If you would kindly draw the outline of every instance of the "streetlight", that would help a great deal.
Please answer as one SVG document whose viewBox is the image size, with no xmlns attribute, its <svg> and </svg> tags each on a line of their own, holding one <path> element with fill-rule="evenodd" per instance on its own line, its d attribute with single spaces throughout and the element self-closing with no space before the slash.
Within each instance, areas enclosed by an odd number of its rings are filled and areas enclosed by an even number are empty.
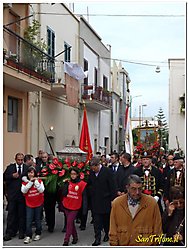
<svg viewBox="0 0 188 249">
<path fill-rule="evenodd" d="M 132 116 L 132 102 L 133 98 L 140 97 L 143 95 L 137 95 L 135 96 L 130 96 L 130 119 Z"/>
<path fill-rule="evenodd" d="M 146 107 L 147 105 L 148 104 L 143 104 L 142 107 L 142 124 L 144 120 L 143 110 L 143 107 Z"/>
<path fill-rule="evenodd" d="M 141 104 L 143 105 L 139 105 L 139 126 L 141 126 L 141 121 L 143 121 L 143 107 L 144 107 L 148 106 L 145 104 Z"/>
</svg>

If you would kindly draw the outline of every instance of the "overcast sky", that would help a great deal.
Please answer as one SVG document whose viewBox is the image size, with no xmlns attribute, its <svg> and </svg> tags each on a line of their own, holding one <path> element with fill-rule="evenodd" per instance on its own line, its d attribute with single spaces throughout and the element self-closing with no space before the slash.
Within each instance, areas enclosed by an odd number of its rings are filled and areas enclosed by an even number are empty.
<svg viewBox="0 0 188 249">
<path fill-rule="evenodd" d="M 122 61 L 123 67 L 128 71 L 131 81 L 130 88 L 133 98 L 132 105 L 132 116 L 135 117 L 139 115 L 139 105 L 146 104 L 148 106 L 143 108 L 144 116 L 155 116 L 158 112 L 159 108 L 162 107 L 168 120 L 168 81 L 169 77 L 168 62 L 168 58 L 185 58 L 185 20 L 186 2 L 182 1 L 170 2 L 154 2 L 136 1 L 129 2 L 125 1 L 95 2 L 97 1 L 87 2 L 83 1 L 74 3 L 74 13 L 83 14 L 84 16 L 102 39 L 103 44 L 111 44 L 111 57 Z M 161 73 L 156 73 L 155 69 L 158 64 L 161 69 Z M 123 61 L 132 61 L 141 64 L 129 63 Z M 151 64 L 152 66 L 140 65 L 142 64 Z M 169 15 L 168 16 L 153 16 L 155 15 Z M 133 97 L 141 94 L 141 97 Z M 96 16 L 91 16 L 95 14 L 99 14 Z M 89 16 L 84 15 L 89 13 Z"/>
</svg>

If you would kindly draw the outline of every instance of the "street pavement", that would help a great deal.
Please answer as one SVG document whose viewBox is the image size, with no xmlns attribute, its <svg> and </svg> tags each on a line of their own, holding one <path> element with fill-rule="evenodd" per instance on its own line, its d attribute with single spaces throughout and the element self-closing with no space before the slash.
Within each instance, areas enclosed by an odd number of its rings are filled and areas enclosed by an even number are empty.
<svg viewBox="0 0 188 249">
<path fill-rule="evenodd" d="M 42 223 L 43 229 L 41 237 L 41 240 L 37 241 L 32 241 L 32 242 L 28 244 L 24 244 L 23 240 L 18 239 L 18 234 L 16 237 L 12 238 L 12 240 L 3 242 L 3 247 L 26 247 L 24 248 L 31 247 L 46 247 L 50 248 L 57 247 L 62 247 L 63 242 L 65 234 L 66 233 L 62 233 L 62 230 L 64 222 L 64 214 L 60 212 L 59 213 L 57 209 L 56 214 L 56 223 L 55 228 L 53 233 L 49 233 L 47 229 L 47 227 L 44 221 Z M 87 247 L 91 246 L 94 241 L 94 231 L 93 226 L 94 225 L 90 224 L 91 218 L 90 210 L 89 212 L 86 229 L 87 230 L 81 231 L 79 227 L 80 224 L 76 224 L 76 226 L 78 234 L 78 242 L 76 245 L 72 245 L 70 240 L 69 247 Z M 4 211 L 3 224 L 4 226 L 3 231 L 5 231 L 6 225 L 6 219 L 7 211 Z M 101 239 L 101 245 L 97 247 L 109 246 L 109 242 L 103 242 Z M 104 232 L 102 235 L 102 240 L 104 236 Z"/>
</svg>

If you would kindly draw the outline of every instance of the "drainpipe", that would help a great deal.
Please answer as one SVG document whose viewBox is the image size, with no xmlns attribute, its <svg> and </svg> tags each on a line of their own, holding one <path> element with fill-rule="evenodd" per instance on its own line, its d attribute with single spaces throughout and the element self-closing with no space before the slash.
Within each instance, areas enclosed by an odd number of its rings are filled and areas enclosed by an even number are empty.
<svg viewBox="0 0 188 249">
<path fill-rule="evenodd" d="M 31 94 L 29 91 L 27 95 L 28 96 L 27 109 L 27 130 L 26 132 L 27 136 L 26 140 L 27 138 L 27 144 L 26 151 L 30 152 L 32 154 L 31 150 L 32 146 L 32 136 L 31 131 L 32 119 L 31 115 L 32 115 L 31 98 Z"/>
<path fill-rule="evenodd" d="M 40 148 L 41 135 L 41 131 L 40 133 L 41 129 L 41 118 L 42 112 L 41 103 L 42 97 L 42 93 L 40 90 L 38 93 L 38 135 L 37 133 L 38 137 L 37 135 L 38 140 L 37 142 L 38 152 Z"/>
<path fill-rule="evenodd" d="M 98 142 L 99 146 L 103 146 L 101 144 L 100 129 L 101 115 L 101 111 L 99 111 L 99 112 L 98 116 L 99 114 L 98 123 L 99 121 L 98 126 L 98 133 L 99 141 Z M 100 151 L 100 147 L 99 150 L 97 151 Z"/>
<path fill-rule="evenodd" d="M 38 93 L 38 135 L 37 133 L 38 137 L 37 135 L 38 140 L 37 143 L 38 147 L 38 151 L 37 152 L 39 151 L 41 144 L 41 120 L 42 110 L 41 106 L 42 102 L 41 99 L 42 101 L 42 93 L 40 90 Z M 41 4 L 37 4 L 38 12 L 39 14 L 41 11 Z M 41 16 L 40 13 L 37 17 L 40 24 L 41 24 Z M 41 31 L 42 25 L 40 28 L 40 38 L 41 36 Z"/>
</svg>

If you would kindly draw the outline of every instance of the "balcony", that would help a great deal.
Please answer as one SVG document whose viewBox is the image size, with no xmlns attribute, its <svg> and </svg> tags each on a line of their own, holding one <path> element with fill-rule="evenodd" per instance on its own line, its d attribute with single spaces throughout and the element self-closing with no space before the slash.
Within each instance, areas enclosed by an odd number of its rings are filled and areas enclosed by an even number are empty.
<svg viewBox="0 0 188 249">
<path fill-rule="evenodd" d="M 45 53 L 41 50 L 27 41 L 16 33 L 9 29 L 4 26 L 4 32 L 3 34 L 4 38 L 3 61 L 4 84 L 9 87 L 14 88 L 21 91 L 41 91 L 46 90 L 51 91 L 51 83 L 54 83 L 55 79 L 55 63 L 52 57 Z"/>
<path fill-rule="evenodd" d="M 87 106 L 91 109 L 95 110 L 96 111 L 107 110 L 111 110 L 112 106 L 112 100 L 111 93 L 105 89 L 99 86 L 97 87 L 92 86 L 94 85 L 83 85 L 82 88 L 82 100 L 84 100 L 86 106 Z"/>
</svg>

